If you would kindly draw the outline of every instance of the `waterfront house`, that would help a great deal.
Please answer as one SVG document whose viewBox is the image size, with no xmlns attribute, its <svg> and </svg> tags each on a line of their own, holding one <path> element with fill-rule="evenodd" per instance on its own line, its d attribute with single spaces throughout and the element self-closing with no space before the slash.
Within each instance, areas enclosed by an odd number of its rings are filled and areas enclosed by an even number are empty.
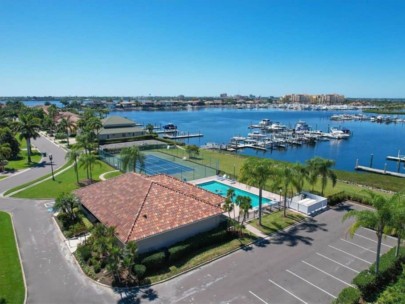
<svg viewBox="0 0 405 304">
<path fill-rule="evenodd" d="M 118 116 L 111 116 L 102 120 L 102 127 L 99 133 L 99 140 L 103 141 L 125 139 L 132 138 L 138 136 L 144 135 L 145 131 L 141 127 L 137 126 L 135 122 L 131 120 Z"/>
<path fill-rule="evenodd" d="M 166 247 L 199 233 L 210 230 L 218 226 L 223 219 L 221 204 L 225 201 L 222 197 L 167 175 L 162 175 L 147 176 L 135 173 L 128 173 L 115 178 L 88 186 L 75 191 L 75 195 L 79 198 L 80 203 L 91 221 L 98 221 L 107 226 L 115 226 L 118 240 L 123 244 L 132 241 L 136 241 L 140 253 L 151 251 Z"/>
</svg>

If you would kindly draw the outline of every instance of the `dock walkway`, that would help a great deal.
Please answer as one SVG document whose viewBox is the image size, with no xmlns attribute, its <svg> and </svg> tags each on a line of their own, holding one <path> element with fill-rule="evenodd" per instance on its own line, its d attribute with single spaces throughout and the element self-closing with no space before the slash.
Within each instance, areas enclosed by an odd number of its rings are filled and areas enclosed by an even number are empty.
<svg viewBox="0 0 405 304">
<path fill-rule="evenodd" d="M 369 172 L 381 174 L 385 175 L 389 175 L 398 177 L 405 178 L 405 174 L 399 173 L 396 172 L 379 169 L 363 166 L 361 166 L 357 165 L 356 167 L 355 165 L 355 170 L 357 170 Z"/>
</svg>

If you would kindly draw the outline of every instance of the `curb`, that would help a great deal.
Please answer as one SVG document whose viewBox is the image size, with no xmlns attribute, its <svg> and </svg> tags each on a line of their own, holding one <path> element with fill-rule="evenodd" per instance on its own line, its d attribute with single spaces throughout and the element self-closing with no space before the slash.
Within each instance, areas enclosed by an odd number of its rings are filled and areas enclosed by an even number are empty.
<svg viewBox="0 0 405 304">
<path fill-rule="evenodd" d="M 40 180 L 23 188 L 19 189 L 4 196 L 4 193 L 8 191 L 8 190 L 0 194 L 0 196 L 5 197 L 9 197 L 27 189 L 37 185 L 45 181 L 52 179 L 52 175 L 48 177 Z M 57 176 L 62 173 L 73 167 L 74 163 L 69 166 L 61 170 L 56 173 L 54 173 L 54 176 Z"/>
<path fill-rule="evenodd" d="M 25 273 L 24 269 L 20 252 L 19 245 L 17 237 L 16 232 L 14 225 L 14 222 L 12 213 L 6 211 L 2 211 L 10 215 L 13 230 L 14 236 L 14 238 L 18 254 L 20 264 L 21 268 L 24 285 L 25 292 L 24 299 L 23 303 L 26 304 L 28 294 L 28 290 L 26 282 Z"/>
</svg>

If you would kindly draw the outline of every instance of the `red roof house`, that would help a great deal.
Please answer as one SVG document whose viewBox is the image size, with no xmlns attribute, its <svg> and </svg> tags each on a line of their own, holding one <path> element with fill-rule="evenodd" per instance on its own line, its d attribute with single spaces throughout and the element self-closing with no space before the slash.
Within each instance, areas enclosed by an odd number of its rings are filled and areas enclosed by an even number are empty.
<svg viewBox="0 0 405 304">
<path fill-rule="evenodd" d="M 140 252 L 148 251 L 168 246 L 198 233 L 215 228 L 222 220 L 222 210 L 220 206 L 224 201 L 222 197 L 167 175 L 161 175 L 147 176 L 134 173 L 128 173 L 112 179 L 94 184 L 75 191 L 75 195 L 79 198 L 82 205 L 88 211 L 99 221 L 107 226 L 114 226 L 119 240 L 123 243 L 130 241 L 136 241 Z"/>
</svg>

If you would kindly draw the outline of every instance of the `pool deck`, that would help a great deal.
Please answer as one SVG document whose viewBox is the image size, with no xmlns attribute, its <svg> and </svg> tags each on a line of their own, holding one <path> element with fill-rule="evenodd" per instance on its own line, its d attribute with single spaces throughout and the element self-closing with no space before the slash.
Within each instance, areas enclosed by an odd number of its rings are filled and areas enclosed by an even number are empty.
<svg viewBox="0 0 405 304">
<path fill-rule="evenodd" d="M 217 176 L 213 175 L 215 176 L 211 176 L 191 181 L 189 183 L 196 185 L 208 182 L 214 181 L 222 183 L 228 186 L 232 187 L 252 193 L 258 196 L 259 194 L 259 189 L 255 187 L 251 186 L 249 186 L 245 184 L 225 178 Z M 278 203 L 278 202 L 283 200 L 283 197 L 278 194 L 263 190 L 262 193 L 263 198 L 266 198 Z"/>
</svg>

